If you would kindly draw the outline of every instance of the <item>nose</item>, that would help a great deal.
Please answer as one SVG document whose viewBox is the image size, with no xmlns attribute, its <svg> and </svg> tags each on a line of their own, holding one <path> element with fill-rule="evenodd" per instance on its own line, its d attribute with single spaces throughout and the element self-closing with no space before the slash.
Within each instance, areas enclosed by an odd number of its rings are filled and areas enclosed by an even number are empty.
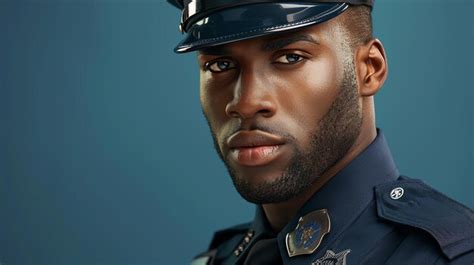
<svg viewBox="0 0 474 265">
<path fill-rule="evenodd" d="M 228 116 L 234 118 L 249 119 L 259 115 L 268 118 L 273 116 L 276 111 L 276 104 L 273 93 L 275 92 L 272 88 L 270 82 L 268 82 L 264 75 L 253 70 L 249 69 L 248 71 L 241 70 L 240 75 L 235 84 L 232 100 L 226 105 L 225 111 Z"/>
</svg>

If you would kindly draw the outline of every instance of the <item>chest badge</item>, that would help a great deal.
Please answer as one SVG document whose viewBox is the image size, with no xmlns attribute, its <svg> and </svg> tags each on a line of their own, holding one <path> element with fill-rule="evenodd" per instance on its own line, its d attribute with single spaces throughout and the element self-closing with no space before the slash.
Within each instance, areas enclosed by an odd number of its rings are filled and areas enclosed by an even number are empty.
<svg viewBox="0 0 474 265">
<path fill-rule="evenodd" d="M 300 255 L 311 254 L 318 248 L 323 238 L 330 230 L 330 219 L 328 213 L 326 209 L 314 211 L 300 218 L 296 227 L 295 230 L 291 232 L 286 235 L 286 246 L 289 257 L 292 257 Z"/>
<path fill-rule="evenodd" d="M 350 253 L 350 249 L 348 249 L 336 254 L 332 251 L 331 250 L 327 250 L 326 254 L 322 257 L 311 264 L 312 265 L 346 265 L 346 258 L 349 253 Z"/>
</svg>

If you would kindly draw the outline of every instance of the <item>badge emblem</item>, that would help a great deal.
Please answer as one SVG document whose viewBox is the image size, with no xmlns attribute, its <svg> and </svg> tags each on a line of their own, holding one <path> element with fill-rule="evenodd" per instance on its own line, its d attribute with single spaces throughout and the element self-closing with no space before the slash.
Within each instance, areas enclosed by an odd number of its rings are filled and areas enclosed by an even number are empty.
<svg viewBox="0 0 474 265">
<path fill-rule="evenodd" d="M 346 258 L 349 253 L 350 253 L 350 249 L 348 249 L 336 254 L 332 251 L 331 250 L 327 250 L 326 254 L 322 257 L 311 264 L 312 265 L 346 265 Z"/>
<path fill-rule="evenodd" d="M 289 257 L 307 254 L 312 254 L 319 246 L 323 238 L 330 230 L 330 219 L 328 213 L 326 209 L 314 211 L 300 218 L 296 227 L 294 231 L 291 232 L 286 235 L 286 246 Z"/>
<path fill-rule="evenodd" d="M 393 189 L 390 194 L 390 196 L 393 200 L 397 200 L 401 198 L 402 197 L 404 193 L 404 189 L 402 187 L 398 187 L 394 189 Z"/>
</svg>

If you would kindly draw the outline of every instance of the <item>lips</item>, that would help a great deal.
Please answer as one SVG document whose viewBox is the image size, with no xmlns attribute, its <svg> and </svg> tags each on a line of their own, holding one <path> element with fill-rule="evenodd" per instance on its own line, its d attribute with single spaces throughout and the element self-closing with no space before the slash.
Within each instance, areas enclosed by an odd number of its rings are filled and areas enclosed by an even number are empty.
<svg viewBox="0 0 474 265">
<path fill-rule="evenodd" d="M 280 152 L 282 147 L 285 143 L 282 138 L 272 134 L 257 130 L 253 131 L 240 131 L 228 138 L 227 144 L 230 150 L 230 159 L 243 166 L 261 166 L 269 163 L 277 157 Z"/>
</svg>

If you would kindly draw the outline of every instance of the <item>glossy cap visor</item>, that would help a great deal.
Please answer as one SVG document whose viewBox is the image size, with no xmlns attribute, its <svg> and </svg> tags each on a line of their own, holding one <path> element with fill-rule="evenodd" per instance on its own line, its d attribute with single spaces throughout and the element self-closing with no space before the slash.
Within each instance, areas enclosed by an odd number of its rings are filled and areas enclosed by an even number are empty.
<svg viewBox="0 0 474 265">
<path fill-rule="evenodd" d="M 348 8 L 348 4 L 344 3 L 259 3 L 235 7 L 216 11 L 203 18 L 189 25 L 185 39 L 181 41 L 175 49 L 175 52 L 180 53 L 189 52 L 209 47 L 221 45 L 233 42 L 285 31 L 321 23 L 339 15 Z"/>
</svg>

